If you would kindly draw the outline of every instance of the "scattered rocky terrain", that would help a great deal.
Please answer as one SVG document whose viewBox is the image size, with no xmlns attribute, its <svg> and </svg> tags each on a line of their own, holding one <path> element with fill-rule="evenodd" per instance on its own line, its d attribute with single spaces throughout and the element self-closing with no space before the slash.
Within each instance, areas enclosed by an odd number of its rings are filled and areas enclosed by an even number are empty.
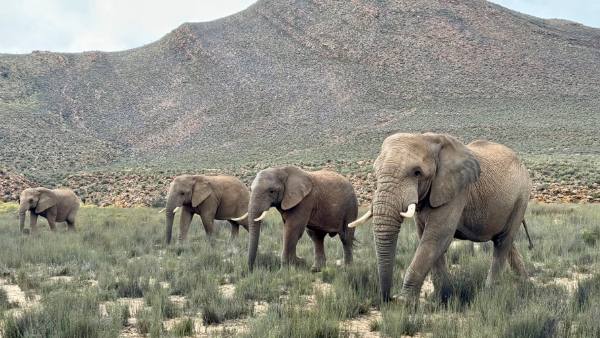
<svg viewBox="0 0 600 338">
<path fill-rule="evenodd" d="M 170 181 L 179 173 L 161 171 L 157 172 L 124 171 L 116 172 L 99 171 L 68 175 L 52 186 L 62 186 L 72 188 L 80 197 L 84 203 L 105 206 L 129 207 L 140 206 L 163 207 L 165 203 L 165 199 Z M 584 183 L 574 180 L 561 181 L 534 171 L 533 178 L 534 184 L 531 195 L 532 199 L 540 202 L 553 203 L 600 203 L 600 183 Z M 361 161 L 342 161 L 323 163 L 317 165 L 301 164 L 300 166 L 307 170 L 327 169 L 336 171 L 344 175 L 352 182 L 361 205 L 369 205 L 376 183 L 372 170 L 372 160 L 363 160 Z M 19 194 L 22 189 L 40 184 L 28 180 L 22 176 L 5 170 L 0 176 L 0 200 L 7 201 L 18 201 Z M 258 170 L 254 165 L 240 167 L 236 170 L 230 169 L 219 170 L 213 169 L 194 171 L 194 173 L 207 175 L 222 174 L 234 175 L 250 186 Z"/>
</svg>

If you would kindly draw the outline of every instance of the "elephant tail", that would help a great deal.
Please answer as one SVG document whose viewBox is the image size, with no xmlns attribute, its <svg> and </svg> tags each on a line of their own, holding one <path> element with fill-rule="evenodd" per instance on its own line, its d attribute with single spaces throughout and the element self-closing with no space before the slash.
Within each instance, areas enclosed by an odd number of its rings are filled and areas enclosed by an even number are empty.
<svg viewBox="0 0 600 338">
<path fill-rule="evenodd" d="M 529 248 L 530 250 L 534 248 L 534 246 L 531 239 L 525 219 L 523 219 L 522 222 L 524 228 L 529 242 Z"/>
</svg>

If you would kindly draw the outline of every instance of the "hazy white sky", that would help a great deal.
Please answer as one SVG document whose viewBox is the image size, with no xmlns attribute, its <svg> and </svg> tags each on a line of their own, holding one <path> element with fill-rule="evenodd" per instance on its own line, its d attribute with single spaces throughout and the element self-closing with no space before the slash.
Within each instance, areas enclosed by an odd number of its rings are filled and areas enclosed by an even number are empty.
<svg viewBox="0 0 600 338">
<path fill-rule="evenodd" d="M 140 46 L 155 41 L 184 22 L 194 22 L 209 21 L 238 12 L 252 4 L 256 0 L 173 0 L 169 1 L 147 0 L 0 0 L 0 53 L 28 53 L 34 50 L 47 50 L 65 52 L 76 52 L 88 50 L 116 51 Z M 492 0 L 499 4 L 532 15 L 548 18 L 562 18 L 580 22 L 593 27 L 600 27 L 600 0 Z"/>
</svg>

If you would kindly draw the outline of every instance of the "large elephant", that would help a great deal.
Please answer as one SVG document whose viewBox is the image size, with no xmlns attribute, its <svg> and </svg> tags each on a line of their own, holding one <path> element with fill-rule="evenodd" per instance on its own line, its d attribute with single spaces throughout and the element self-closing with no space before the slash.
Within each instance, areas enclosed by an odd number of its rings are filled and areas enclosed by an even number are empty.
<svg viewBox="0 0 600 338">
<path fill-rule="evenodd" d="M 453 238 L 468 240 L 477 242 L 492 241 L 494 245 L 493 259 L 486 281 L 487 286 L 496 280 L 507 260 L 518 275 L 527 277 L 522 258 L 513 242 L 521 224 L 528 204 L 531 185 L 527 170 L 512 150 L 502 145 L 481 140 L 470 143 L 466 146 L 452 136 L 432 133 L 420 134 L 397 133 L 386 138 L 374 166 L 377 184 L 370 211 L 362 217 L 363 221 L 372 215 L 381 295 L 384 300 L 390 300 L 397 239 L 401 224 L 405 218 L 415 218 L 420 241 L 412 261 L 406 271 L 400 296 L 411 304 L 418 305 L 418 296 L 425 277 L 431 270 L 434 287 L 444 301 L 450 294 L 451 288 L 444 255 Z"/>
<path fill-rule="evenodd" d="M 345 263 L 349 264 L 352 260 L 352 246 L 354 238 L 354 229 L 350 229 L 346 226 L 355 219 L 357 214 L 357 201 L 354 190 L 350 182 L 342 176 L 333 172 L 325 170 L 309 172 L 293 166 L 283 166 L 263 170 L 258 173 L 251 186 L 251 194 L 248 212 L 250 237 L 248 262 L 250 271 L 252 271 L 256 257 L 262 221 L 271 207 L 276 207 L 284 220 L 284 228 L 282 258 L 282 265 L 298 263 L 299 259 L 296 254 L 296 246 L 305 229 L 314 243 L 315 261 L 311 271 L 319 271 L 325 264 L 324 238 L 328 234 L 332 237 L 338 234 L 343 245 Z"/>
<path fill-rule="evenodd" d="M 38 215 L 46 218 L 51 230 L 54 231 L 56 222 L 66 222 L 69 230 L 74 230 L 76 222 L 76 218 L 80 204 L 80 200 L 72 190 L 63 188 L 51 190 L 46 188 L 40 187 L 38 188 L 30 188 L 23 190 L 20 196 L 19 223 L 21 232 L 23 232 L 26 212 L 30 210 L 30 225 L 32 233 L 37 231 L 37 221 Z"/>
<path fill-rule="evenodd" d="M 223 175 L 217 176 L 189 175 L 182 175 L 177 177 L 171 182 L 165 210 L 166 214 L 166 242 L 170 244 L 174 217 L 176 211 L 181 209 L 179 241 L 184 241 L 187 237 L 188 230 L 194 214 L 200 215 L 206 233 L 210 236 L 214 231 L 214 220 L 228 220 L 232 226 L 231 235 L 234 239 L 239 231 L 239 224 L 247 230 L 247 210 L 249 198 L 248 188 L 238 178 Z"/>
</svg>

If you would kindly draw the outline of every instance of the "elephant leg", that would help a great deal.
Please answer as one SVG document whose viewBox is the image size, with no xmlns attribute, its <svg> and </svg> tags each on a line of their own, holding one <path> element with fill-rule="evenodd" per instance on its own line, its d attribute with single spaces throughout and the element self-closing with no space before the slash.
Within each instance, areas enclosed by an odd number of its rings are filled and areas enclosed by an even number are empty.
<svg viewBox="0 0 600 338">
<path fill-rule="evenodd" d="M 212 237 L 215 231 L 214 222 L 215 216 L 217 212 L 218 205 L 211 203 L 202 203 L 199 207 L 199 212 L 202 222 L 203 226 L 208 237 Z"/>
<path fill-rule="evenodd" d="M 425 278 L 432 268 L 436 267 L 436 278 L 442 273 L 442 282 L 444 273 L 439 270 L 444 270 L 445 262 L 443 256 L 452 241 L 456 226 L 439 226 L 433 221 L 421 230 L 420 242 L 412 261 L 406 271 L 400 295 L 408 301 L 410 305 L 417 306 L 421 288 Z M 453 225 L 457 220 L 452 219 L 455 217 L 443 217 Z M 457 219 L 460 215 L 454 215 Z"/>
<path fill-rule="evenodd" d="M 75 215 L 71 214 L 72 215 L 69 215 L 66 221 L 67 222 L 68 230 L 73 231 L 75 230 Z"/>
<path fill-rule="evenodd" d="M 36 233 L 37 231 L 37 223 L 38 215 L 32 212 L 30 212 L 30 225 L 31 233 Z"/>
<path fill-rule="evenodd" d="M 506 227 L 507 231 L 499 235 L 493 239 L 494 247 L 492 263 L 486 279 L 486 287 L 490 287 L 498 278 L 506 263 L 507 259 L 513 260 L 511 253 L 514 247 L 513 243 L 515 234 L 520 228 L 526 208 L 526 204 L 517 202 L 508 222 Z M 521 265 L 523 265 L 521 255 L 515 250 L 516 255 L 514 259 L 519 260 Z M 523 266 L 522 268 L 523 272 L 525 271 Z M 516 260 L 515 263 L 519 263 Z"/>
<path fill-rule="evenodd" d="M 500 274 L 504 268 L 512 245 L 512 239 L 506 238 L 494 241 L 494 248 L 492 261 L 485 283 L 486 287 L 490 287 L 498 278 Z"/>
<path fill-rule="evenodd" d="M 509 252 L 509 263 L 514 272 L 518 275 L 523 279 L 527 279 L 528 276 L 525 268 L 523 260 L 521 255 L 515 246 L 512 242 L 512 246 Z"/>
<path fill-rule="evenodd" d="M 319 272 L 326 264 L 326 259 L 324 247 L 324 239 L 326 235 L 325 232 L 310 230 L 312 229 L 307 229 L 306 231 L 313 242 L 314 246 L 314 250 L 315 260 L 313 265 L 310 270 L 313 272 Z"/>
<path fill-rule="evenodd" d="M 193 216 L 193 213 L 189 208 L 185 207 L 181 207 L 180 224 L 180 228 L 179 241 L 182 242 L 186 240 L 188 235 L 188 233 Z"/>
<path fill-rule="evenodd" d="M 283 243 L 282 260 L 282 265 L 297 264 L 301 264 L 303 260 L 296 256 L 296 246 L 298 241 L 301 237 L 305 229 L 305 225 L 301 225 L 295 222 L 286 222 L 284 225 Z"/>
<path fill-rule="evenodd" d="M 439 295 L 443 303 L 446 303 L 450 296 L 452 292 L 452 288 L 448 270 L 445 258 L 445 250 L 438 259 L 434 262 L 432 268 L 431 267 L 432 280 L 434 287 L 434 292 Z M 416 219 L 418 238 L 419 236 L 420 241 L 423 236 L 424 224 L 417 220 Z"/>
<path fill-rule="evenodd" d="M 236 222 L 232 221 L 228 221 L 231 225 L 231 239 L 235 239 L 238 237 L 239 231 L 239 224 Z"/>
<path fill-rule="evenodd" d="M 47 220 L 48 224 L 51 230 L 52 231 L 56 231 L 56 226 L 55 217 L 49 216 L 48 215 Z"/>
<path fill-rule="evenodd" d="M 339 235 L 343 246 L 344 252 L 344 261 L 345 265 L 348 265 L 352 263 L 353 259 L 353 254 L 354 232 L 354 228 L 347 228 L 345 232 L 346 233 L 340 233 Z"/>
<path fill-rule="evenodd" d="M 449 274 L 445 258 L 445 253 L 443 253 L 438 260 L 434 262 L 431 271 L 432 276 L 432 280 L 434 287 L 434 292 L 440 296 L 442 303 L 446 303 L 450 297 L 452 293 L 452 285 L 449 276 Z"/>
<path fill-rule="evenodd" d="M 214 216 L 212 216 L 207 213 L 203 214 L 201 214 L 202 223 L 206 233 L 208 237 L 212 237 L 215 231 L 214 222 Z"/>
</svg>

